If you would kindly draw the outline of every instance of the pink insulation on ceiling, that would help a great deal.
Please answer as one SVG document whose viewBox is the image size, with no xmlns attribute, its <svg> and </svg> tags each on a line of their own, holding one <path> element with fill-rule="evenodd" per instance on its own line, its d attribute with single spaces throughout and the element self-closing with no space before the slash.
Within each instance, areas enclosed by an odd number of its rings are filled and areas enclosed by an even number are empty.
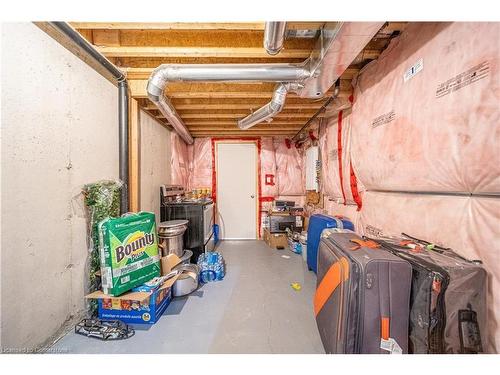
<svg viewBox="0 0 500 375">
<path fill-rule="evenodd" d="M 272 137 L 261 137 L 261 151 L 260 155 L 261 175 L 261 197 L 272 197 L 276 196 L 278 192 L 278 188 L 276 172 L 276 160 L 274 146 Z"/>
<path fill-rule="evenodd" d="M 378 189 L 383 190 L 494 193 L 500 192 L 500 74 L 499 69 L 500 47 L 498 40 L 500 33 L 500 23 L 410 23 L 401 36 L 393 40 L 379 59 L 366 66 L 356 82 L 352 118 L 352 157 L 358 177 L 369 190 Z"/>
<path fill-rule="evenodd" d="M 189 174 L 188 165 L 188 148 L 187 144 L 183 141 L 177 133 L 171 132 L 170 136 L 171 138 L 171 183 L 175 185 L 179 185 L 187 187 L 188 183 Z"/>
<path fill-rule="evenodd" d="M 281 195 L 305 195 L 305 190 L 303 172 L 303 159 L 301 150 L 297 149 L 293 143 L 288 147 L 284 138 L 274 138 L 274 144 L 277 172 L 278 194 Z"/>
<path fill-rule="evenodd" d="M 195 138 L 193 144 L 188 146 L 189 164 L 189 179 L 188 189 L 190 190 L 202 188 L 210 188 L 212 185 L 212 149 L 211 138 Z"/>
<path fill-rule="evenodd" d="M 403 232 L 453 249 L 461 255 L 469 259 L 480 259 L 488 273 L 489 280 L 488 285 L 489 329 L 481 334 L 487 347 L 488 352 L 496 352 L 500 346 L 500 276 L 498 268 L 500 263 L 500 228 L 498 214 L 500 210 L 500 199 L 496 198 L 418 194 L 391 193 L 371 192 L 364 192 L 362 208 L 357 231 L 368 236 L 398 236 Z"/>
</svg>

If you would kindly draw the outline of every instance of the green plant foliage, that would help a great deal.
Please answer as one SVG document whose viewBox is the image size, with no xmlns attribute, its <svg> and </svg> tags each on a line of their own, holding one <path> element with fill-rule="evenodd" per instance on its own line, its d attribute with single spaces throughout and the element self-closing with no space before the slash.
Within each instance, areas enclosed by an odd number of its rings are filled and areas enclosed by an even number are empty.
<svg viewBox="0 0 500 375">
<path fill-rule="evenodd" d="M 84 198 L 84 202 L 87 209 L 90 258 L 89 273 L 89 293 L 101 289 L 100 277 L 95 274 L 100 270 L 99 241 L 98 226 L 99 222 L 109 217 L 118 217 L 120 214 L 120 200 L 122 183 L 115 181 L 110 181 L 106 180 L 85 185 L 83 189 Z M 92 316 L 96 315 L 97 309 L 97 304 L 95 300 L 91 300 L 89 308 L 89 312 Z"/>
</svg>

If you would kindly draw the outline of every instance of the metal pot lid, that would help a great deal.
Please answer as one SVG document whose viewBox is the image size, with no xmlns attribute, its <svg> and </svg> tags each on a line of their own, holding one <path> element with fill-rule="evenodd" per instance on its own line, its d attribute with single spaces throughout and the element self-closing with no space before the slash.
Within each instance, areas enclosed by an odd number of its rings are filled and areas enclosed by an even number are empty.
<svg viewBox="0 0 500 375">
<path fill-rule="evenodd" d="M 181 220 L 176 220 L 164 221 L 159 224 L 158 228 L 171 228 L 184 225 L 186 225 L 190 222 L 187 220 L 183 220 L 183 219 Z"/>
<path fill-rule="evenodd" d="M 198 265 L 194 264 L 185 264 L 181 263 L 179 264 L 172 269 L 174 270 L 182 273 L 187 272 L 192 272 L 196 274 L 199 274 L 200 270 Z"/>
<path fill-rule="evenodd" d="M 189 259 L 193 256 L 193 252 L 190 250 L 184 250 L 183 254 L 180 258 L 181 262 L 185 261 Z"/>
</svg>

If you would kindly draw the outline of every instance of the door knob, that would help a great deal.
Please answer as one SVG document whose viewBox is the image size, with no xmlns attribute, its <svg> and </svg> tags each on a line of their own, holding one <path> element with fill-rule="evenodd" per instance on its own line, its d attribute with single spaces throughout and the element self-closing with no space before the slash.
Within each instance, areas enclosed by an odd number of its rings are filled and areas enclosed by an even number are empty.
<svg viewBox="0 0 500 375">
<path fill-rule="evenodd" d="M 250 197 L 251 197 L 252 199 L 256 197 L 252 194 Z"/>
</svg>

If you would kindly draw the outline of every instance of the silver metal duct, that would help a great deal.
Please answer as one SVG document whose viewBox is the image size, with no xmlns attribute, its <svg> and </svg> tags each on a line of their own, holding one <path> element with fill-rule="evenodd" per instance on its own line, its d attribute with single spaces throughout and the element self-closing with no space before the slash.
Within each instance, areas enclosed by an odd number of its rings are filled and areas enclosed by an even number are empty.
<svg viewBox="0 0 500 375">
<path fill-rule="evenodd" d="M 286 31 L 286 22 L 265 22 L 264 39 L 264 47 L 268 54 L 275 55 L 279 53 L 283 47 Z"/>
<path fill-rule="evenodd" d="M 309 76 L 309 72 L 303 65 L 293 64 L 189 64 L 164 64 L 155 69 L 149 79 L 147 86 L 147 90 L 149 99 L 154 102 L 165 117 L 187 144 L 193 144 L 193 139 L 188 129 L 167 98 L 163 94 L 165 88 L 168 82 L 181 81 L 202 81 L 207 82 L 216 81 L 247 82 L 255 81 L 260 82 L 300 82 Z"/>
<path fill-rule="evenodd" d="M 189 131 L 175 109 L 168 98 L 164 94 L 160 94 L 159 98 L 155 96 L 154 99 L 150 96 L 149 97 L 157 106 L 160 111 L 169 122 L 176 131 L 181 138 L 188 144 L 193 144 L 194 141 Z"/>
<path fill-rule="evenodd" d="M 307 60 L 299 64 L 164 64 L 155 69 L 149 79 L 147 86 L 148 97 L 155 103 L 166 118 L 188 145 L 193 143 L 193 138 L 172 105 L 163 93 L 168 81 L 239 82 L 277 82 L 285 84 L 290 83 L 299 84 L 292 89 L 302 98 L 320 98 L 325 94 L 382 26 L 384 22 L 352 22 L 350 23 L 326 23 L 322 29 L 316 46 Z M 282 93 L 283 88 L 279 85 L 271 102 L 243 120 L 238 121 L 240 128 L 247 128 L 258 123 L 257 118 L 268 119 L 281 110 L 277 92 Z M 282 99 L 284 104 L 285 93 Z"/>
<path fill-rule="evenodd" d="M 321 31 L 315 47 L 308 60 L 308 68 L 310 72 L 310 76 L 302 82 L 304 86 L 298 93 L 300 97 L 307 98 L 321 98 L 327 92 L 384 24 L 384 22 L 333 22 L 325 24 Z"/>
<path fill-rule="evenodd" d="M 211 82 L 215 81 L 222 82 L 249 82 L 253 81 L 260 82 L 298 82 L 302 81 L 309 76 L 309 71 L 304 65 L 292 64 L 162 64 L 152 72 L 147 85 L 147 90 L 149 98 L 154 101 L 156 97 L 160 97 L 168 82 L 196 81 Z"/>
<path fill-rule="evenodd" d="M 259 123 L 267 120 L 273 117 L 280 112 L 281 112 L 285 104 L 286 97 L 288 92 L 291 88 L 290 84 L 286 84 L 280 83 L 274 91 L 273 96 L 270 102 L 251 114 L 244 118 L 238 121 L 238 127 L 243 130 L 247 129 Z"/>
</svg>

